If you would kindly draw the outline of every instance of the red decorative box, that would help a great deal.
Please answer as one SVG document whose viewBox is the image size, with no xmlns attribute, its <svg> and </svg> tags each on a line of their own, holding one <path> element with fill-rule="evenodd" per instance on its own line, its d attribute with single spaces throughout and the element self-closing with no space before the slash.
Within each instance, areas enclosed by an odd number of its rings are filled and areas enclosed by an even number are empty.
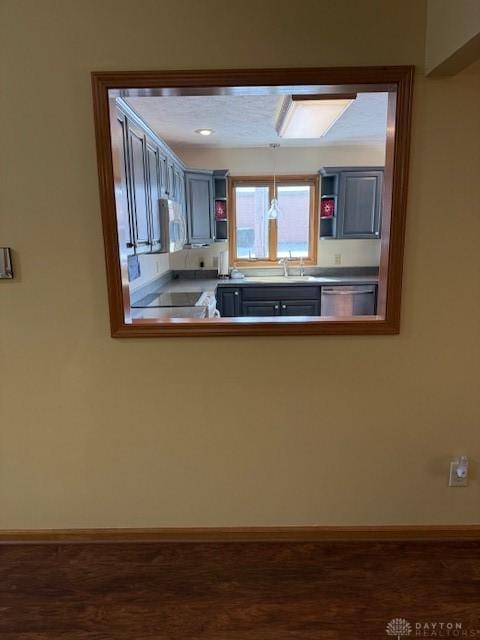
<svg viewBox="0 0 480 640">
<path fill-rule="evenodd" d="M 335 198 L 324 198 L 321 200 L 320 217 L 333 217 L 335 214 Z"/>
<path fill-rule="evenodd" d="M 226 201 L 224 200 L 217 200 L 215 203 L 215 219 L 218 220 L 226 220 L 227 218 Z"/>
</svg>

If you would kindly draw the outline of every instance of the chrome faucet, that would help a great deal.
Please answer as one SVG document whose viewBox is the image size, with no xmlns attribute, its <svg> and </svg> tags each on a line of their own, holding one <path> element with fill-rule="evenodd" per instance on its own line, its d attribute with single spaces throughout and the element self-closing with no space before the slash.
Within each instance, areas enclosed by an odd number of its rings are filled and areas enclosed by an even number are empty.
<svg viewBox="0 0 480 640">
<path fill-rule="evenodd" d="M 289 276 L 288 267 L 289 263 L 289 259 L 287 257 L 283 257 L 277 262 L 283 266 L 284 276 L 284 277 L 288 277 Z"/>
<path fill-rule="evenodd" d="M 304 264 L 303 257 L 301 257 L 300 260 L 300 275 L 302 278 L 305 274 Z"/>
</svg>

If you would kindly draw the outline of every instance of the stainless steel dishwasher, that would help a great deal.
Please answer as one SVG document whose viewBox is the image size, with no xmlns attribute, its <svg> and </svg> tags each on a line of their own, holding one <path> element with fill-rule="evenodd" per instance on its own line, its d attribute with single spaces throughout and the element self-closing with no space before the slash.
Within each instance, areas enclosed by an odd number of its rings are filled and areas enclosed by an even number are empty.
<svg viewBox="0 0 480 640">
<path fill-rule="evenodd" d="M 321 315 L 338 317 L 345 316 L 352 316 L 375 315 L 376 311 L 376 285 L 338 285 L 332 286 L 322 287 L 321 294 Z"/>
</svg>

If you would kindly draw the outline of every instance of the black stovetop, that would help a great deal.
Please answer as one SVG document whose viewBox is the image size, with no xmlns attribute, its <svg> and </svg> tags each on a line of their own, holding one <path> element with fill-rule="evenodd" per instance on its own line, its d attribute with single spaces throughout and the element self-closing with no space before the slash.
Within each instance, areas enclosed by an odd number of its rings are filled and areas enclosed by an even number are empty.
<svg viewBox="0 0 480 640">
<path fill-rule="evenodd" d="M 201 292 L 181 292 L 161 293 L 158 292 L 147 295 L 132 306 L 133 308 L 156 307 L 190 307 L 195 306 L 201 296 Z"/>
</svg>

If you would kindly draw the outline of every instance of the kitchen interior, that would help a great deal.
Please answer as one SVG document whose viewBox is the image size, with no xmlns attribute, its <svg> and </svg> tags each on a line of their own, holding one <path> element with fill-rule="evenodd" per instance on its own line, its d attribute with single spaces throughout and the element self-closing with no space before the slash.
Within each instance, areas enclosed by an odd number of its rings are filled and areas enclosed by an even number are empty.
<svg viewBox="0 0 480 640">
<path fill-rule="evenodd" d="M 114 98 L 111 121 L 119 245 L 124 288 L 129 302 L 125 312 L 125 322 L 214 321 L 219 318 L 248 318 L 250 322 L 319 319 L 376 316 L 382 225 L 383 181 L 387 128 L 388 91 L 372 89 L 340 94 L 279 87 L 253 92 L 246 91 L 233 95 L 146 95 Z"/>
</svg>

